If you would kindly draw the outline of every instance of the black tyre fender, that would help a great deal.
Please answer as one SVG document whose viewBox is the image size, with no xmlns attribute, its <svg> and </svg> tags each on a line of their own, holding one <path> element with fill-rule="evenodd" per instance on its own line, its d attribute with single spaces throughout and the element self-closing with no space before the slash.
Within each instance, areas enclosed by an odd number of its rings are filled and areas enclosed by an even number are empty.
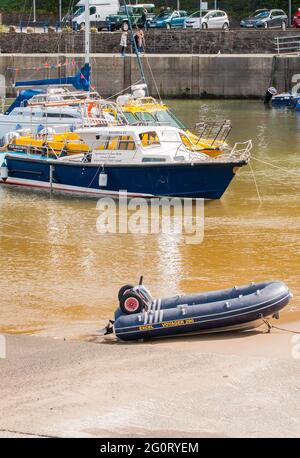
<svg viewBox="0 0 300 458">
<path fill-rule="evenodd" d="M 127 285 L 122 286 L 119 291 L 118 294 L 118 300 L 120 301 L 123 296 L 125 293 L 130 291 L 133 287 L 133 285 L 129 284 L 125 284 Z"/>
<path fill-rule="evenodd" d="M 120 307 L 123 313 L 128 314 L 126 315 L 134 314 L 142 312 L 145 307 L 145 304 L 141 297 L 136 294 L 132 292 L 129 292 L 122 295 L 120 302 Z"/>
</svg>

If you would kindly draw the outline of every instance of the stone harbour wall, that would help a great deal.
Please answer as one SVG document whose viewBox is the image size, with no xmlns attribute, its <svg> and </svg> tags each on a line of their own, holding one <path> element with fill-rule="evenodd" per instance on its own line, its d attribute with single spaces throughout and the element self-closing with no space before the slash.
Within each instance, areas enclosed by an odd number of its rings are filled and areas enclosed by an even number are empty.
<svg viewBox="0 0 300 458">
<path fill-rule="evenodd" d="M 290 90 L 293 84 L 292 80 L 297 73 L 300 81 L 300 56 L 279 57 L 274 59 L 274 55 L 268 54 L 254 55 L 250 54 L 240 55 L 226 55 L 152 54 L 142 58 L 150 95 L 157 96 L 156 84 L 162 97 L 184 97 L 203 98 L 207 97 L 226 98 L 261 98 L 271 84 L 276 86 L 280 92 Z M 17 81 L 48 78 L 75 74 L 75 68 L 71 66 L 64 66 L 58 67 L 59 64 L 76 59 L 77 69 L 84 63 L 84 55 L 32 54 L 0 54 L 0 73 L 6 77 L 7 95 L 15 96 L 16 92 L 13 84 Z M 141 79 L 136 56 L 132 55 L 124 58 L 117 54 L 103 54 L 91 54 L 92 70 L 92 85 L 104 97 L 108 97 L 118 93 Z M 36 66 L 41 68 L 38 72 L 33 70 Z M 18 72 L 11 69 L 18 68 Z"/>
<path fill-rule="evenodd" d="M 274 44 L 277 36 L 294 36 L 300 33 L 293 30 L 286 31 L 276 30 L 243 30 L 219 31 L 215 30 L 207 31 L 181 29 L 179 30 L 154 30 L 145 32 L 146 53 L 183 54 L 215 54 L 219 53 L 226 54 L 248 54 L 275 53 Z M 51 53 L 79 53 L 84 52 L 84 32 L 44 33 L 12 33 L 0 33 L 0 49 L 2 53 L 38 53 L 42 54 Z M 91 53 L 112 53 L 119 52 L 121 32 L 91 32 Z"/>
</svg>

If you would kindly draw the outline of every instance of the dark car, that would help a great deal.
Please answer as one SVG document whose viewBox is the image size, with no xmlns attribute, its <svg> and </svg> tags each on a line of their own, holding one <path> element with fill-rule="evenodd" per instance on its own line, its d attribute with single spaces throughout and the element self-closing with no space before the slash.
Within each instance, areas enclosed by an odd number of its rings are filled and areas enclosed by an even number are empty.
<svg viewBox="0 0 300 458">
<path fill-rule="evenodd" d="M 151 20 L 147 22 L 149 28 L 164 28 L 168 29 L 175 28 L 183 28 L 186 19 L 188 15 L 186 11 L 180 10 L 170 11 L 172 10 L 164 10 L 157 16 L 156 16 Z"/>
<path fill-rule="evenodd" d="M 288 17 L 283 10 L 275 9 L 262 9 L 256 11 L 250 16 L 241 20 L 240 26 L 244 28 L 266 28 L 264 29 L 273 28 L 282 28 L 284 31 L 288 25 Z"/>
<path fill-rule="evenodd" d="M 299 28 L 300 28 L 300 7 L 297 12 L 295 12 L 292 22 L 292 27 Z"/>
<path fill-rule="evenodd" d="M 129 27 L 128 22 L 128 15 L 132 25 L 136 25 L 140 27 L 144 26 L 142 19 L 143 12 L 148 20 L 155 16 L 154 11 L 155 5 L 151 3 L 152 4 L 148 4 L 143 4 L 127 5 L 127 12 L 125 6 L 121 6 L 118 13 L 109 15 L 106 19 L 107 28 L 111 31 L 120 30 L 128 30 Z"/>
</svg>

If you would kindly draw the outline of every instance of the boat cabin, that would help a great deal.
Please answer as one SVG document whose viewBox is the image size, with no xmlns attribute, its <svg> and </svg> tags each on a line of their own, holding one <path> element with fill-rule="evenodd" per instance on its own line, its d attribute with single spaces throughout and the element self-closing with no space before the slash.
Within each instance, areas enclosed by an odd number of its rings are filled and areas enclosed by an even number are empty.
<svg viewBox="0 0 300 458">
<path fill-rule="evenodd" d="M 94 128 L 78 129 L 77 132 L 85 143 L 87 144 L 92 152 L 91 159 L 91 163 L 114 163 L 167 162 L 187 160 L 190 159 L 190 151 L 186 148 L 192 148 L 192 144 L 184 131 L 168 126 L 126 126 L 126 128 L 119 126 L 120 127 Z"/>
</svg>

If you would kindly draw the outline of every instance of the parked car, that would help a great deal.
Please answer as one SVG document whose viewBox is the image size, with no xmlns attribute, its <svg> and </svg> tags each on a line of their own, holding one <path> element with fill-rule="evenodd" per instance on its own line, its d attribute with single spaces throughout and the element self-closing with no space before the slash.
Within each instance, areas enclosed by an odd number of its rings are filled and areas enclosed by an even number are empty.
<svg viewBox="0 0 300 458">
<path fill-rule="evenodd" d="M 160 14 L 156 16 L 151 20 L 147 21 L 147 24 L 149 28 L 165 28 L 167 29 L 184 27 L 184 22 L 188 15 L 186 11 L 180 10 L 171 11 L 169 10 L 165 10 L 160 13 Z"/>
<path fill-rule="evenodd" d="M 150 19 L 155 16 L 154 12 L 155 4 L 135 4 L 133 5 L 127 5 L 128 14 L 132 25 L 136 25 L 141 26 L 143 25 L 141 19 L 142 19 L 142 15 L 145 10 L 147 11 L 146 18 Z M 122 29 L 124 30 L 128 30 L 128 18 L 125 6 L 121 6 L 118 13 L 109 15 L 106 19 L 107 25 L 108 30 L 113 31 Z"/>
<path fill-rule="evenodd" d="M 246 28 L 266 28 L 264 29 L 273 28 L 282 28 L 284 31 L 288 25 L 288 17 L 283 10 L 275 9 L 261 9 L 256 11 L 250 16 L 241 20 L 240 26 Z"/>
<path fill-rule="evenodd" d="M 292 22 L 292 27 L 299 28 L 300 28 L 300 7 L 297 12 L 295 12 Z"/>
<path fill-rule="evenodd" d="M 219 29 L 229 29 L 229 19 L 227 15 L 224 11 L 218 10 L 202 10 L 201 13 L 202 18 L 200 20 L 200 11 L 195 12 L 187 18 L 186 18 L 184 26 L 187 28 L 195 28 L 200 29 L 200 23 L 202 29 L 212 28 Z"/>
</svg>

